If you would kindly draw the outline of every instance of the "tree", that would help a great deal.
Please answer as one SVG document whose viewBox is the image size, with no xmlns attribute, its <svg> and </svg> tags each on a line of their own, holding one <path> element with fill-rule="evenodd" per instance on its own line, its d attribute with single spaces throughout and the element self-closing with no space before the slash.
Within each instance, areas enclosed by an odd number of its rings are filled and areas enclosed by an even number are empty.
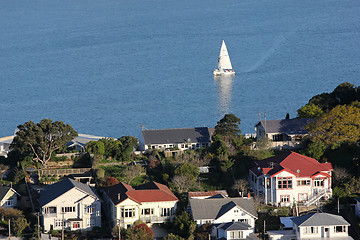
<svg viewBox="0 0 360 240">
<path fill-rule="evenodd" d="M 310 157 L 314 158 L 319 161 L 324 154 L 326 150 L 326 146 L 323 142 L 317 141 L 319 142 L 313 142 L 309 143 L 305 151 L 305 155 L 309 156 Z"/>
<path fill-rule="evenodd" d="M 338 105 L 329 112 L 324 114 L 320 117 L 308 125 L 307 128 L 309 131 L 309 135 L 312 142 L 321 142 L 328 146 L 333 148 L 338 146 L 342 143 L 355 143 L 359 140 L 360 136 L 360 109 L 354 106 L 348 105 Z"/>
<path fill-rule="evenodd" d="M 141 221 L 139 220 L 134 222 L 134 226 L 125 230 L 125 240 L 140 240 L 138 239 L 145 240 L 152 240 L 154 236 L 154 234 L 150 228 L 144 223 Z"/>
<path fill-rule="evenodd" d="M 186 176 L 193 180 L 196 180 L 200 173 L 199 170 L 199 168 L 194 165 L 193 165 L 189 163 L 184 163 L 179 165 L 178 165 L 176 169 L 175 170 L 175 175 L 181 175 Z"/>
<path fill-rule="evenodd" d="M 25 155 L 34 155 L 34 161 L 39 162 L 46 168 L 47 163 L 51 158 L 52 153 L 70 141 L 78 135 L 76 131 L 68 124 L 65 124 L 61 121 L 52 122 L 52 119 L 43 119 L 37 124 L 30 121 L 18 126 L 19 131 L 17 132 L 15 137 L 10 147 L 12 150 L 16 150 Z"/>
<path fill-rule="evenodd" d="M 164 239 L 165 240 L 184 240 L 186 239 L 172 233 L 168 234 Z"/>
<path fill-rule="evenodd" d="M 190 214 L 184 211 L 180 215 L 176 216 L 176 217 L 173 224 L 174 229 L 176 234 L 189 240 L 193 240 L 194 238 L 194 234 L 197 224 L 191 218 Z"/>
<path fill-rule="evenodd" d="M 345 183 L 350 179 L 351 175 L 345 168 L 338 167 L 334 167 L 333 173 L 333 177 L 334 181 L 333 181 L 335 186 L 339 186 Z"/>
<path fill-rule="evenodd" d="M 234 184 L 233 188 L 239 191 L 243 195 L 246 190 L 248 190 L 249 186 L 249 182 L 247 180 L 243 179 L 237 179 Z"/>
<path fill-rule="evenodd" d="M 128 184 L 130 184 L 132 180 L 136 177 L 140 175 L 143 170 L 143 167 L 140 165 L 131 165 L 133 166 L 128 166 L 123 173 L 125 178 L 125 182 Z"/>
<path fill-rule="evenodd" d="M 313 118 L 321 116 L 323 114 L 323 110 L 318 106 L 314 104 L 306 104 L 306 105 L 297 110 L 299 119 L 300 118 Z"/>
<path fill-rule="evenodd" d="M 239 129 L 239 125 L 241 121 L 241 119 L 237 117 L 233 114 L 225 114 L 225 116 L 219 121 L 218 121 L 216 127 L 215 125 L 215 130 L 214 135 L 216 136 L 220 136 L 230 138 L 235 138 L 241 135 L 241 130 Z"/>
<path fill-rule="evenodd" d="M 90 153 L 100 155 L 104 155 L 105 153 L 105 146 L 103 142 L 99 141 L 90 141 L 85 145 L 85 149 Z"/>
<path fill-rule="evenodd" d="M 191 178 L 187 176 L 183 175 L 177 175 L 173 177 L 172 182 L 173 185 L 178 193 L 180 193 L 187 192 L 190 187 L 194 184 L 194 180 Z"/>
</svg>

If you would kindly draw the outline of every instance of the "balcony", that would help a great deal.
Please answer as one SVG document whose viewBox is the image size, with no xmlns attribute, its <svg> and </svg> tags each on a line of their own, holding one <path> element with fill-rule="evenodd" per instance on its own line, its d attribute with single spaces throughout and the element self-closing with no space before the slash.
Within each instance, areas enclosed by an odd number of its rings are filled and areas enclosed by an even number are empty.
<svg viewBox="0 0 360 240">
<path fill-rule="evenodd" d="M 146 223 L 164 223 L 168 218 L 169 220 L 170 216 L 165 216 L 161 217 L 157 216 L 142 216 L 141 215 L 140 220 Z"/>
</svg>

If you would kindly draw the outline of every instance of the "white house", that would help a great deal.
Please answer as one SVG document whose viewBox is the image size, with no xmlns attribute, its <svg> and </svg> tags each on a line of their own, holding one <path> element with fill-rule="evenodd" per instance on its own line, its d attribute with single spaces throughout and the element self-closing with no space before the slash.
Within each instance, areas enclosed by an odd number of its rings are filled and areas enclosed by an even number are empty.
<svg viewBox="0 0 360 240">
<path fill-rule="evenodd" d="M 94 227 L 101 227 L 101 199 L 90 186 L 76 181 L 72 179 L 66 178 L 61 181 L 48 186 L 41 192 L 41 196 L 38 200 L 41 208 L 40 210 L 43 228 L 46 232 L 52 229 L 55 230 L 61 230 L 64 223 L 64 228 L 70 230 L 90 230 Z"/>
<path fill-rule="evenodd" d="M 191 215 L 198 225 L 209 223 L 213 224 L 212 236 L 214 236 L 218 239 L 244 239 L 254 232 L 255 225 L 255 221 L 257 218 L 257 213 L 254 206 L 254 202 L 252 198 L 229 198 L 225 197 L 223 198 L 191 199 L 189 201 Z"/>
<path fill-rule="evenodd" d="M 163 129 L 143 130 L 141 135 L 139 139 L 139 144 L 140 150 L 145 151 L 149 149 L 157 149 L 164 150 L 169 149 L 176 148 L 180 150 L 195 149 L 206 147 L 210 145 L 211 141 L 211 130 L 206 127 L 198 127 L 194 128 L 189 128 L 167 129 Z"/>
<path fill-rule="evenodd" d="M 348 235 L 348 227 L 351 225 L 341 216 L 332 214 L 324 213 L 311 213 L 302 216 L 296 217 L 291 218 L 293 225 L 293 231 L 288 230 L 286 231 L 268 231 L 269 239 L 272 240 L 291 240 L 295 239 L 302 240 L 309 240 L 314 239 L 318 240 L 322 239 L 343 240 L 349 240 L 354 239 Z"/>
<path fill-rule="evenodd" d="M 18 206 L 18 196 L 20 196 L 12 187 L 0 186 L 0 207 L 11 208 Z"/>
<path fill-rule="evenodd" d="M 313 120 L 310 118 L 296 118 L 294 119 L 268 120 L 262 120 L 258 122 L 255 126 L 256 136 L 257 140 L 260 140 L 265 137 L 269 139 L 271 144 L 270 148 L 279 149 L 290 149 L 299 148 L 303 147 L 301 143 L 302 138 L 307 135 L 307 131 L 304 127 Z"/>
<path fill-rule="evenodd" d="M 249 170 L 249 177 L 250 185 L 254 193 L 262 203 L 275 205 L 278 206 L 290 206 L 295 202 L 309 206 L 317 202 L 322 198 L 328 198 L 332 196 L 331 181 L 332 167 L 331 163 L 320 163 L 315 159 L 293 152 L 288 152 L 280 155 L 255 162 L 256 166 Z"/>
<path fill-rule="evenodd" d="M 133 188 L 129 185 L 122 183 L 103 189 L 103 196 L 105 213 L 114 226 L 117 224 L 125 228 L 131 227 L 136 220 L 141 220 L 149 225 L 156 223 L 164 223 L 167 219 L 171 219 L 175 213 L 178 199 L 167 186 L 154 182 L 150 182 Z"/>
</svg>

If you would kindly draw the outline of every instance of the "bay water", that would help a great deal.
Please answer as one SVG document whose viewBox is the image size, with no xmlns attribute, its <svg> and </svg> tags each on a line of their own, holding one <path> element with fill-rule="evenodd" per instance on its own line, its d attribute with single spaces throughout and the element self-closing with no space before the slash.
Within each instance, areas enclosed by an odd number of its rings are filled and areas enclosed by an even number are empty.
<svg viewBox="0 0 360 240">
<path fill-rule="evenodd" d="M 233 113 L 242 120 L 240 127 L 244 133 L 254 132 L 254 126 L 259 118 L 276 119 L 284 118 L 287 112 L 292 117 L 296 117 L 296 110 L 305 104 L 315 94 L 332 91 L 339 84 L 346 81 L 358 85 L 360 73 L 360 0 L 305 0 L 301 1 L 279 0 L 165 0 L 10 0 L 0 0 L 0 136 L 12 135 L 16 126 L 30 120 L 37 122 L 44 118 L 63 121 L 72 125 L 78 132 L 101 136 L 116 137 L 127 135 L 139 137 L 140 129 L 175 128 L 206 126 L 212 127 L 227 113 Z M 214 79 L 212 71 L 216 66 L 222 40 L 225 40 L 236 75 L 233 79 Z"/>
</svg>

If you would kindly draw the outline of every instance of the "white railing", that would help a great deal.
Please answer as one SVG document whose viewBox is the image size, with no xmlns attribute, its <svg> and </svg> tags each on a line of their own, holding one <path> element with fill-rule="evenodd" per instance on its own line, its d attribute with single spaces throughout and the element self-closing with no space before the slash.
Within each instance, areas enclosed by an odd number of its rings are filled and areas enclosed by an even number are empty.
<svg viewBox="0 0 360 240">
<path fill-rule="evenodd" d="M 314 189 L 315 191 L 314 190 L 312 197 L 311 195 L 309 199 L 307 199 L 309 200 L 305 202 L 305 206 L 307 206 L 307 207 L 315 203 L 321 199 L 322 197 L 326 196 L 326 195 L 331 193 L 331 189 Z"/>
<path fill-rule="evenodd" d="M 161 217 L 157 216 L 142 216 L 141 215 L 140 220 L 146 223 L 161 223 L 165 222 L 168 218 L 170 218 L 169 216 L 165 216 Z"/>
</svg>

